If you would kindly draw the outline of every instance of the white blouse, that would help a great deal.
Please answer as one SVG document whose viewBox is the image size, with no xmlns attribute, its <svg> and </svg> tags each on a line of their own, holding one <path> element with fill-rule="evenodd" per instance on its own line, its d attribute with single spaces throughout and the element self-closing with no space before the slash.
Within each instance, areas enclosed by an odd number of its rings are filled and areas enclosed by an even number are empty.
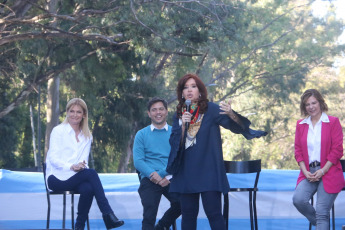
<svg viewBox="0 0 345 230">
<path fill-rule="evenodd" d="M 307 140 L 308 152 L 309 160 L 309 164 L 315 161 L 322 162 L 320 161 L 321 153 L 321 134 L 322 122 L 329 123 L 329 119 L 326 113 L 322 113 L 320 120 L 316 123 L 314 127 L 313 127 L 310 116 L 301 121 L 300 124 L 305 124 L 305 123 L 309 125 Z"/>
<path fill-rule="evenodd" d="M 91 146 L 92 138 L 86 138 L 81 131 L 78 136 L 79 142 L 77 140 L 75 136 L 75 132 L 69 123 L 63 123 L 53 128 L 50 137 L 50 142 L 49 149 L 47 153 L 46 162 L 46 180 L 51 175 L 53 175 L 60 180 L 67 180 L 77 173 L 69 168 L 74 164 L 85 161 L 87 164 L 88 160 Z"/>
</svg>

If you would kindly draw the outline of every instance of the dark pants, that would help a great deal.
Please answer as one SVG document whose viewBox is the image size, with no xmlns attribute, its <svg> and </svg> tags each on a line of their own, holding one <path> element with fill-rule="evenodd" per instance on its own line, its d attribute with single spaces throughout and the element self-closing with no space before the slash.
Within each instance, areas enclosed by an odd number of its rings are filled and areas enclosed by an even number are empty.
<svg viewBox="0 0 345 230">
<path fill-rule="evenodd" d="M 178 196 L 176 193 L 169 193 L 169 186 L 163 187 L 152 182 L 148 178 L 144 177 L 140 182 L 140 186 L 138 190 L 141 200 L 143 207 L 143 213 L 142 230 L 153 230 L 156 221 L 156 217 L 161 197 L 163 194 L 170 202 L 171 207 L 165 212 L 159 223 L 161 226 L 169 228 L 180 215 L 181 213 L 180 204 Z"/>
<path fill-rule="evenodd" d="M 76 227 L 84 228 L 87 217 L 92 204 L 93 199 L 94 195 L 98 205 L 98 206 L 102 214 L 108 214 L 113 212 L 111 208 L 105 195 L 104 190 L 98 175 L 96 171 L 92 169 L 84 169 L 65 181 L 58 180 L 54 175 L 49 176 L 48 181 L 48 186 L 51 190 L 60 191 L 74 191 L 80 193 L 80 196 L 78 206 L 78 214 L 76 222 Z"/>
<path fill-rule="evenodd" d="M 225 230 L 225 221 L 222 215 L 221 192 L 211 191 L 207 192 L 186 194 L 181 194 L 180 198 L 182 214 L 182 230 L 197 230 L 197 218 L 199 210 L 199 200 L 201 195 L 203 207 L 206 215 L 208 219 L 212 230 Z"/>
</svg>

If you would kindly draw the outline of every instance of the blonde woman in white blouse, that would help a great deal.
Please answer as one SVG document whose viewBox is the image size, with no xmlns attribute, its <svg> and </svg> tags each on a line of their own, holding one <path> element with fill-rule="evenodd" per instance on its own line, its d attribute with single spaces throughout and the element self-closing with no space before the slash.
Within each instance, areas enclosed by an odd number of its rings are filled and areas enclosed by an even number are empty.
<svg viewBox="0 0 345 230">
<path fill-rule="evenodd" d="M 76 221 L 75 229 L 80 230 L 84 229 L 88 214 L 94 197 L 103 216 L 103 219 L 107 229 L 116 228 L 122 226 L 124 222 L 118 219 L 111 208 L 105 195 L 103 187 L 96 171 L 88 168 L 88 161 L 92 140 L 92 136 L 88 126 L 88 112 L 86 103 L 82 99 L 74 98 L 67 103 L 66 110 L 66 117 L 63 123 L 55 127 L 52 131 L 50 138 L 50 146 L 47 154 L 46 163 L 47 184 L 49 189 L 59 191 L 72 190 L 80 193 L 78 208 L 78 213 Z"/>
</svg>

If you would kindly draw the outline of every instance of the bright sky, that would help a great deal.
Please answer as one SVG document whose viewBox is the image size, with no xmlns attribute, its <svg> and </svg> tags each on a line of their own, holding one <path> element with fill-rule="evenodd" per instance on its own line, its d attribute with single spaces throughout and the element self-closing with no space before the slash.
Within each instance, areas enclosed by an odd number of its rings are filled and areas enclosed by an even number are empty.
<svg viewBox="0 0 345 230">
<path fill-rule="evenodd" d="M 319 16 L 322 17 L 326 12 L 331 1 L 335 6 L 336 8 L 336 16 L 341 19 L 345 20 L 345 0 L 318 0 L 313 3 L 313 13 L 315 16 Z M 345 30 L 339 38 L 339 42 L 344 45 L 345 41 Z"/>
<path fill-rule="evenodd" d="M 316 16 L 322 17 L 325 13 L 327 11 L 329 4 L 330 6 L 330 1 L 333 3 L 336 8 L 336 17 L 345 21 L 345 0 L 318 0 L 313 3 L 313 14 Z M 339 70 L 337 67 L 345 66 L 345 58 L 343 55 L 343 58 L 337 58 L 334 64 L 334 67 Z M 338 39 L 339 43 L 341 44 L 345 44 L 345 29 Z"/>
</svg>

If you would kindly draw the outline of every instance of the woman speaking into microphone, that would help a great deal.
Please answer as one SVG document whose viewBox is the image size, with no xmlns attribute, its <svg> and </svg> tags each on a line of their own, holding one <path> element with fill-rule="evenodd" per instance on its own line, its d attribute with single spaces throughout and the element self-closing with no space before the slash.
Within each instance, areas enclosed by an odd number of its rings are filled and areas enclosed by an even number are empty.
<svg viewBox="0 0 345 230">
<path fill-rule="evenodd" d="M 268 134 L 262 131 L 257 131 L 249 129 L 250 121 L 232 110 L 230 100 L 223 102 L 218 105 L 208 101 L 207 96 L 207 90 L 204 84 L 196 74 L 187 74 L 180 79 L 177 86 L 177 92 L 178 104 L 176 108 L 176 112 L 173 118 L 173 124 L 172 133 L 170 138 L 171 150 L 167 169 L 173 176 L 170 187 L 170 192 L 175 192 L 180 194 L 180 198 L 182 215 L 182 230 L 197 230 L 197 218 L 199 210 L 199 200 L 201 196 L 203 206 L 212 230 L 225 230 L 225 222 L 222 216 L 221 194 L 229 192 L 229 185 L 226 174 L 223 159 L 221 135 L 219 125 L 237 134 L 241 134 L 247 139 L 257 138 Z M 188 105 L 189 99 L 192 105 L 186 106 L 186 101 Z M 189 111 L 185 110 L 188 107 Z"/>
</svg>

